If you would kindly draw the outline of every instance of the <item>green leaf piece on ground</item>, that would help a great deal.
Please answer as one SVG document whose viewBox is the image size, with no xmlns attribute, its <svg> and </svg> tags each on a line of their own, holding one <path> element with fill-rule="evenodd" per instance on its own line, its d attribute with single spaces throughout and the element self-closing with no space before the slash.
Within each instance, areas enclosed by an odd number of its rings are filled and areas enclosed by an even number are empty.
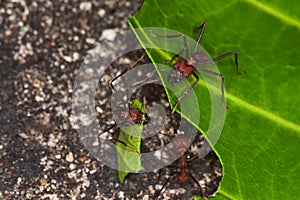
<svg viewBox="0 0 300 200">
<path fill-rule="evenodd" d="M 115 143 L 117 153 L 118 167 L 119 169 L 118 174 L 120 182 L 123 183 L 124 180 L 127 175 L 127 174 L 131 172 L 136 173 L 140 170 L 141 166 L 141 158 L 139 154 L 140 150 L 141 139 L 143 127 L 143 125 L 135 124 L 137 125 L 132 126 L 122 127 L 120 131 L 120 133 L 118 139 L 126 144 L 127 145 L 126 147 L 123 143 L 117 142 Z"/>
<path fill-rule="evenodd" d="M 140 171 L 141 167 L 141 163 L 140 150 L 141 140 L 143 129 L 143 124 L 134 124 L 136 125 L 121 127 L 118 140 L 115 145 L 116 146 L 118 165 L 118 174 L 120 182 L 123 183 L 124 180 L 128 173 L 136 173 Z M 136 109 L 142 113 L 146 114 L 146 110 L 144 106 L 142 101 L 137 97 L 132 99 L 129 103 L 130 109 Z M 143 121 L 147 120 L 145 116 L 144 118 L 140 119 Z"/>
<path fill-rule="evenodd" d="M 239 76 L 235 74 L 233 58 L 227 58 L 217 62 L 220 72 L 225 76 L 226 98 L 229 109 L 227 113 L 224 129 L 214 149 L 219 156 L 223 166 L 223 177 L 215 199 L 296 199 L 300 197 L 299 183 L 300 173 L 300 94 L 300 59 L 299 55 L 300 37 L 300 5 L 297 1 L 293 0 L 288 3 L 277 1 L 272 2 L 251 0 L 239 1 L 217 1 L 194 0 L 186 1 L 176 0 L 170 1 L 146 0 L 141 10 L 130 19 L 129 23 L 132 28 L 153 27 L 162 27 L 176 30 L 196 39 L 198 35 L 193 32 L 194 27 L 201 25 L 205 19 L 208 23 L 201 44 L 208 51 L 212 57 L 216 57 L 227 52 L 234 50 L 238 52 L 240 69 L 246 71 L 247 75 Z M 205 86 L 200 82 L 194 89 L 195 93 L 199 94 L 199 103 L 202 109 L 207 104 L 206 99 Z M 153 62 L 161 63 L 163 59 L 169 59 L 171 55 L 167 57 L 158 51 L 147 50 L 148 55 Z M 194 123 L 200 130 L 205 131 L 210 120 L 210 114 L 201 114 L 201 124 Z M 183 113 L 185 117 L 193 123 L 188 115 Z M 176 101 L 169 96 L 171 102 Z M 155 40 L 149 36 L 148 40 Z M 204 100 L 200 102 L 200 96 Z"/>
</svg>

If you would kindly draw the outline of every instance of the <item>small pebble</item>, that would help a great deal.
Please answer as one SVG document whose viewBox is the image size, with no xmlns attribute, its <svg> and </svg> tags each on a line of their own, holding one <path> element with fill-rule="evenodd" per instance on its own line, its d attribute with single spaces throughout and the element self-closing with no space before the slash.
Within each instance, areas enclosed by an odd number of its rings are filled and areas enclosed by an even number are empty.
<svg viewBox="0 0 300 200">
<path fill-rule="evenodd" d="M 17 183 L 20 184 L 22 182 L 22 178 L 20 177 L 18 177 Z"/>
<path fill-rule="evenodd" d="M 100 38 L 102 40 L 106 40 L 104 39 L 111 41 L 113 41 L 115 39 L 116 35 L 116 30 L 114 29 L 105 29 L 105 31 L 104 29 Z"/>
<path fill-rule="evenodd" d="M 69 152 L 66 156 L 66 161 L 71 162 L 75 161 L 74 160 L 74 156 L 72 152 Z"/>
<path fill-rule="evenodd" d="M 102 112 L 103 114 L 103 109 L 100 108 L 102 107 L 96 106 L 96 111 L 101 114 Z"/>
<path fill-rule="evenodd" d="M 23 139 L 27 139 L 28 137 L 28 135 L 24 133 L 19 133 L 19 136 L 23 138 Z"/>
<path fill-rule="evenodd" d="M 106 12 L 104 9 L 100 9 L 98 12 L 98 14 L 100 17 L 104 17 L 104 16 Z"/>
<path fill-rule="evenodd" d="M 84 11 L 88 11 L 92 9 L 92 3 L 90 2 L 81 2 L 79 8 L 79 9 Z"/>
<path fill-rule="evenodd" d="M 43 187 L 46 183 L 47 185 L 47 180 L 43 178 L 40 180 L 40 183 Z"/>
<path fill-rule="evenodd" d="M 69 165 L 69 167 L 72 171 L 73 170 L 76 168 L 76 164 L 72 163 Z"/>
</svg>

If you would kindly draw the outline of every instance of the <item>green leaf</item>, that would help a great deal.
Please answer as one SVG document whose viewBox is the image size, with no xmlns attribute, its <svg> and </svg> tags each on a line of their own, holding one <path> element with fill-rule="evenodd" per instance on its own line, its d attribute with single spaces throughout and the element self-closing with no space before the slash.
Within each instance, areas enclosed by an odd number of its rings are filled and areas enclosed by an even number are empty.
<svg viewBox="0 0 300 200">
<path fill-rule="evenodd" d="M 141 112 L 145 114 L 146 112 L 146 110 L 144 106 L 142 101 L 138 98 L 133 98 L 135 99 L 131 100 L 130 104 L 130 108 L 133 109 L 137 109 Z"/>
<path fill-rule="evenodd" d="M 241 69 L 247 71 L 247 75 L 239 76 L 235 74 L 233 58 L 227 58 L 217 62 L 220 72 L 225 76 L 226 98 L 229 107 L 223 131 L 214 149 L 219 156 L 223 166 L 223 179 L 218 190 L 217 199 L 295 199 L 300 196 L 299 184 L 300 170 L 300 135 L 300 97 L 299 93 L 300 63 L 299 51 L 300 39 L 300 4 L 295 0 L 288 3 L 281 1 L 272 2 L 251 0 L 241 1 L 211 1 L 197 0 L 183 1 L 177 0 L 169 1 L 146 0 L 141 10 L 130 19 L 129 23 L 132 28 L 153 27 L 164 27 L 181 32 L 195 39 L 198 34 L 193 32 L 194 27 L 202 24 L 205 19 L 208 23 L 201 44 L 208 51 L 212 57 L 216 57 L 227 52 L 235 50 L 239 56 L 239 65 Z M 201 107 L 201 123 L 193 122 L 193 114 L 187 112 L 181 114 L 200 130 L 206 133 L 210 120 L 210 102 L 205 84 L 202 80 L 194 89 Z M 163 51 L 148 49 L 147 52 L 153 63 L 161 63 L 174 55 Z M 142 45 L 155 39 L 147 33 L 137 35 Z M 171 102 L 175 102 L 174 96 L 168 91 L 167 93 Z M 192 105 L 196 102 L 185 100 Z"/>
<path fill-rule="evenodd" d="M 141 169 L 141 158 L 139 154 L 140 150 L 141 139 L 143 127 L 143 125 L 135 124 L 137 125 L 132 126 L 122 127 L 119 135 L 118 140 L 123 142 L 116 142 L 115 147 L 116 145 L 117 154 L 118 166 L 119 170 L 118 173 L 120 182 L 123 183 L 124 179 L 127 175 L 127 174 L 131 172 L 136 173 Z M 132 136 L 134 135 L 135 137 Z"/>
<path fill-rule="evenodd" d="M 140 150 L 141 140 L 143 129 L 143 124 L 134 124 L 136 125 L 121 127 L 118 139 L 115 145 L 116 146 L 118 165 L 118 174 L 120 182 L 122 183 L 129 172 L 137 173 L 141 168 L 141 163 Z M 136 109 L 145 115 L 147 113 L 142 101 L 138 97 L 134 97 L 129 103 L 130 109 Z M 146 122 L 146 116 L 143 116 L 141 120 Z"/>
</svg>

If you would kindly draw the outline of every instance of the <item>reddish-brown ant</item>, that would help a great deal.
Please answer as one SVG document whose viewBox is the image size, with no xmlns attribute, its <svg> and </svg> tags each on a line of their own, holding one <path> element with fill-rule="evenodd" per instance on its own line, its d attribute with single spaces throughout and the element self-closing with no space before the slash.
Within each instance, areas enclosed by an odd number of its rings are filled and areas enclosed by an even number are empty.
<svg viewBox="0 0 300 200">
<path fill-rule="evenodd" d="M 155 199 L 157 199 L 168 182 L 176 175 L 177 175 L 177 182 L 182 185 L 187 184 L 189 180 L 189 176 L 196 183 L 199 188 L 199 193 L 202 197 L 202 193 L 201 186 L 194 176 L 190 173 L 188 169 L 188 165 L 193 164 L 190 162 L 198 157 L 199 156 L 195 156 L 189 159 L 185 158 L 187 157 L 186 150 L 188 143 L 186 136 L 183 134 L 179 134 L 174 140 L 175 147 L 177 150 L 181 155 L 179 159 L 178 158 L 178 163 L 176 167 L 176 171 L 170 175 L 163 185 L 160 190 L 155 193 L 154 198 Z"/>
<path fill-rule="evenodd" d="M 114 136 L 116 133 L 120 131 L 120 127 L 116 126 L 118 125 L 121 126 L 125 126 L 137 124 L 145 125 L 145 124 L 149 123 L 150 119 L 146 112 L 144 108 L 144 102 L 137 97 L 131 99 L 128 104 L 128 108 L 126 105 L 125 108 L 121 107 L 120 108 L 120 116 L 124 122 L 125 123 L 119 124 L 115 124 L 102 131 L 100 135 L 113 129 L 115 129 L 115 130 L 112 135 L 112 139 L 114 142 L 118 142 L 124 145 L 125 146 L 130 148 L 139 154 L 139 153 L 136 148 L 129 145 L 115 137 Z M 137 105 L 141 105 L 138 108 Z"/>
<path fill-rule="evenodd" d="M 170 64 L 173 60 L 178 59 L 175 64 L 173 65 L 173 69 L 171 73 L 170 73 L 168 77 L 168 81 L 174 85 L 184 79 L 189 77 L 189 76 L 193 75 L 196 79 L 188 89 L 184 93 L 181 97 L 178 98 L 174 106 L 172 113 L 174 112 L 182 99 L 187 96 L 199 80 L 199 76 L 195 72 L 195 67 L 215 62 L 231 55 L 235 55 L 236 73 L 240 75 L 246 72 L 239 72 L 238 65 L 238 57 L 236 51 L 229 52 L 215 58 L 211 60 L 208 60 L 207 55 L 203 52 L 198 52 L 198 48 L 204 32 L 207 22 L 205 22 L 197 29 L 201 29 L 200 33 L 197 39 L 193 54 L 189 57 L 189 51 L 187 45 L 187 40 L 185 35 L 180 34 L 176 35 L 162 36 L 157 35 L 150 30 L 151 35 L 155 38 L 161 37 L 170 38 L 183 37 L 184 47 L 179 53 L 175 55 L 168 61 L 165 62 Z M 221 78 L 221 83 L 222 103 L 225 108 L 228 109 L 227 105 L 225 104 L 224 91 L 224 76 L 221 74 L 207 69 L 201 68 L 197 68 L 197 70 L 210 74 L 217 76 Z M 183 52 L 183 50 L 185 54 L 185 58 L 179 58 Z"/>
</svg>

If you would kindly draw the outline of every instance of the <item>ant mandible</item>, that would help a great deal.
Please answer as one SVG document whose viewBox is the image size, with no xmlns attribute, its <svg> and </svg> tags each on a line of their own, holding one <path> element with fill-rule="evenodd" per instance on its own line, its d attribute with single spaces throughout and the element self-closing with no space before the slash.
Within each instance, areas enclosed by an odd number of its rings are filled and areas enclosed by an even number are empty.
<svg viewBox="0 0 300 200">
<path fill-rule="evenodd" d="M 202 38 L 207 23 L 206 21 L 197 29 L 201 29 L 200 33 L 197 39 L 193 54 L 189 58 L 189 51 L 187 45 L 187 41 L 186 36 L 182 34 L 165 36 L 161 36 L 157 35 L 150 30 L 151 35 L 155 38 L 161 37 L 170 38 L 183 37 L 184 47 L 179 53 L 175 55 L 168 61 L 165 63 L 172 63 L 175 59 L 178 59 L 175 63 L 171 72 L 168 77 L 168 81 L 173 84 L 176 84 L 185 78 L 187 78 L 192 75 L 197 79 L 193 83 L 177 100 L 172 111 L 174 113 L 181 100 L 188 95 L 193 88 L 199 80 L 199 76 L 195 72 L 195 66 L 203 65 L 215 62 L 231 55 L 235 55 L 236 73 L 240 75 L 245 74 L 245 72 L 239 72 L 238 63 L 238 57 L 236 51 L 229 52 L 215 58 L 211 60 L 208 60 L 206 54 L 203 52 L 198 52 L 198 48 Z M 222 103 L 225 108 L 228 109 L 228 107 L 225 102 L 224 91 L 224 76 L 221 74 L 207 69 L 201 68 L 197 68 L 197 70 L 213 75 L 217 76 L 221 78 L 221 83 Z M 184 50 L 185 58 L 180 58 L 179 60 L 180 55 Z"/>
</svg>

